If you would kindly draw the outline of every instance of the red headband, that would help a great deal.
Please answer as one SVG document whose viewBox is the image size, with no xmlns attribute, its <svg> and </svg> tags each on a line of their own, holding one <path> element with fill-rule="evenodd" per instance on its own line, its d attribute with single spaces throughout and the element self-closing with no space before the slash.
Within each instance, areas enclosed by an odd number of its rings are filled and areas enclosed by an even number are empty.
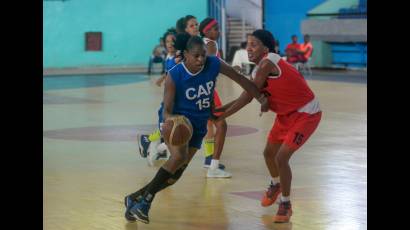
<svg viewBox="0 0 410 230">
<path fill-rule="evenodd" d="M 211 22 L 210 20 L 210 23 L 206 26 L 205 27 L 203 30 L 203 33 L 205 33 L 210 29 L 216 24 L 217 24 L 217 22 L 214 18 Z"/>
</svg>

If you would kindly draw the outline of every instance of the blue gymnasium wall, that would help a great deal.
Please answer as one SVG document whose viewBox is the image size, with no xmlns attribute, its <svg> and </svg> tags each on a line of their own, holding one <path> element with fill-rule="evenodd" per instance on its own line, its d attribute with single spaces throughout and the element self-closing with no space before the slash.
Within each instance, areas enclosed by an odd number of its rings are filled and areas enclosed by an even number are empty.
<svg viewBox="0 0 410 230">
<path fill-rule="evenodd" d="M 69 0 L 62 1 L 55 0 L 43 0 L 43 68 L 83 67 L 88 66 L 102 66 L 147 65 L 148 59 L 155 45 L 159 44 L 159 39 L 168 28 L 175 25 L 176 21 L 181 17 L 190 14 L 196 16 L 200 22 L 207 16 L 207 1 L 189 0 L 179 0 L 175 1 L 161 0 Z M 103 43 L 101 52 L 95 52 L 85 51 L 85 32 L 95 32 L 102 31 Z"/>
<path fill-rule="evenodd" d="M 367 67 L 367 42 L 354 42 L 338 43 L 332 42 L 330 43 L 332 51 L 332 63 L 337 66 L 352 68 L 360 68 Z M 339 9 L 339 19 L 363 18 L 367 18 L 367 0 L 359 0 L 357 7 L 345 8 Z M 357 15 L 351 15 L 355 13 Z"/>
<path fill-rule="evenodd" d="M 279 0 L 264 0 L 265 29 L 269 30 L 275 37 L 278 41 L 279 39 L 280 51 L 283 55 L 287 44 L 291 43 L 291 37 L 294 33 L 298 36 L 298 42 L 301 43 L 303 42 L 303 36 L 301 33 L 301 24 L 302 20 L 306 19 L 307 12 L 316 6 L 324 2 L 326 0 L 285 0 L 287 1 Z"/>
</svg>

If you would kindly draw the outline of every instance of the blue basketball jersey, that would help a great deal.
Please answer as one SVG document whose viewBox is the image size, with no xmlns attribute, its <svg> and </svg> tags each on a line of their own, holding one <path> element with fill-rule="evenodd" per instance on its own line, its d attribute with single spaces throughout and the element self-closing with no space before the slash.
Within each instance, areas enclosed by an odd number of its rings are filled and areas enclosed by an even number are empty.
<svg viewBox="0 0 410 230">
<path fill-rule="evenodd" d="M 216 79 L 219 73 L 220 67 L 220 59 L 214 56 L 212 57 L 207 57 L 203 69 L 195 74 L 190 73 L 184 64 L 185 63 L 180 63 L 170 70 L 169 73 L 176 87 L 176 91 L 173 110 L 173 114 L 180 114 L 186 116 L 193 123 L 197 121 L 200 122 L 202 127 L 202 122 L 206 122 L 209 118 L 211 113 L 211 101 L 213 98 L 213 94 L 216 83 Z"/>
<path fill-rule="evenodd" d="M 175 56 L 167 56 L 165 63 L 165 69 L 167 73 L 170 69 L 176 65 L 175 60 Z"/>
</svg>

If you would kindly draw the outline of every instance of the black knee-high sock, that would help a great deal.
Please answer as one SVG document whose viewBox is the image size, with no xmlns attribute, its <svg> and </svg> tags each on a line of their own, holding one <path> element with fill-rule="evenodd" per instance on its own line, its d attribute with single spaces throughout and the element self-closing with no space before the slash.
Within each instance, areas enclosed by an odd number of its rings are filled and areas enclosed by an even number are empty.
<svg viewBox="0 0 410 230">
<path fill-rule="evenodd" d="M 136 200 L 141 196 L 142 196 L 148 187 L 149 187 L 150 183 L 149 183 L 142 188 L 135 192 L 131 194 L 130 195 L 131 199 Z"/>
<path fill-rule="evenodd" d="M 160 190 L 164 189 L 176 183 L 176 181 L 180 178 L 187 167 L 189 165 L 185 164 L 180 168 L 173 174 L 171 178 L 168 179 L 166 183 L 165 183 L 161 186 Z"/>
<path fill-rule="evenodd" d="M 151 202 L 157 192 L 161 190 L 162 185 L 166 183 L 167 182 L 169 178 L 171 178 L 173 174 L 169 172 L 162 167 L 161 167 L 153 179 L 149 184 L 143 196 L 146 201 Z"/>
<path fill-rule="evenodd" d="M 189 165 L 185 164 L 175 172 L 166 182 L 165 184 L 164 182 L 158 191 L 160 191 L 172 185 L 180 178 L 187 167 Z M 136 192 L 130 195 L 133 200 L 137 200 L 138 197 L 142 196 L 150 185 L 152 183 L 150 183 L 148 184 Z M 155 194 L 152 196 L 155 197 Z"/>
</svg>

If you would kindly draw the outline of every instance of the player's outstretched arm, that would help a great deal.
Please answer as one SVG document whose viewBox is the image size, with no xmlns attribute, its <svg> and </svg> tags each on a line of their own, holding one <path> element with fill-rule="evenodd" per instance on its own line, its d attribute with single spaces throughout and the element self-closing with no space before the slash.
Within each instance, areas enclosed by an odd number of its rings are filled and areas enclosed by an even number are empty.
<svg viewBox="0 0 410 230">
<path fill-rule="evenodd" d="M 238 100 L 236 99 L 228 103 L 223 105 L 224 106 L 216 107 L 215 107 L 214 111 L 217 112 L 224 112 L 230 107 Z"/>
<path fill-rule="evenodd" d="M 223 61 L 221 61 L 220 64 L 220 73 L 224 74 L 225 75 L 237 83 L 251 95 L 255 98 L 262 104 L 266 102 L 267 101 L 264 95 L 260 93 L 258 88 L 248 79 L 244 76 L 235 71 L 234 69 Z"/>
<path fill-rule="evenodd" d="M 176 90 L 175 84 L 172 79 L 168 74 L 166 78 L 165 79 L 164 96 L 163 100 L 164 104 L 164 112 L 163 110 L 164 120 L 165 120 L 173 115 L 173 111 L 174 101 Z"/>
<path fill-rule="evenodd" d="M 218 119 L 223 119 L 235 113 L 252 101 L 253 97 L 246 91 L 244 91 L 240 96 L 239 98 L 225 105 L 218 109 L 216 110 L 219 111 L 224 111 L 224 115 L 223 113 Z M 261 64 L 260 70 L 258 71 L 253 83 L 257 88 L 258 92 L 264 87 L 267 77 L 272 67 L 275 68 L 272 63 L 271 63 L 267 61 L 263 61 Z M 266 101 L 266 102 L 262 103 L 261 111 L 264 112 L 268 111 L 269 107 L 269 105 L 267 100 L 265 97 Z M 226 66 L 222 67 L 224 65 L 228 66 L 225 63 L 221 62 L 221 68 L 221 73 L 226 70 L 222 70 Z M 241 76 L 250 82 L 250 81 L 243 76 L 239 74 Z"/>
</svg>

